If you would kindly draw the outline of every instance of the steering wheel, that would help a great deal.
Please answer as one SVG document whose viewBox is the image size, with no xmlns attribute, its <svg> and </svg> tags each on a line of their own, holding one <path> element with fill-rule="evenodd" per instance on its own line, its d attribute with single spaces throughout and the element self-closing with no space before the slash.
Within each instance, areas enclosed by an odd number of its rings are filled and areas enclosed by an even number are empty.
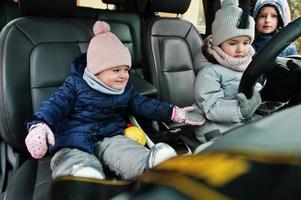
<svg viewBox="0 0 301 200">
<path fill-rule="evenodd" d="M 283 28 L 279 33 L 275 35 L 265 47 L 255 56 L 250 64 L 243 74 L 240 83 L 239 87 L 238 92 L 241 92 L 245 94 L 248 99 L 252 96 L 255 84 L 256 84 L 257 80 L 261 75 L 274 68 L 278 65 L 278 61 L 277 57 L 281 51 L 285 49 L 288 45 L 295 41 L 297 38 L 301 36 L 301 16 L 299 18 L 293 21 Z M 297 88 L 300 86 L 294 86 Z M 290 90 L 287 87 L 286 90 Z M 300 76 L 299 79 L 300 81 Z"/>
</svg>

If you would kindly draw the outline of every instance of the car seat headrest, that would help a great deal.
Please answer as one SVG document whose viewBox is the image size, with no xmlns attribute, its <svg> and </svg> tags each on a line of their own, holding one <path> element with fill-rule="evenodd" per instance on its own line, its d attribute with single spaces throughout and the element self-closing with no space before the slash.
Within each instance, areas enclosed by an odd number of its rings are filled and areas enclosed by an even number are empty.
<svg viewBox="0 0 301 200">
<path fill-rule="evenodd" d="M 126 5 L 130 3 L 128 1 L 130 0 L 102 0 L 102 2 L 107 4 L 122 5 Z"/>
<path fill-rule="evenodd" d="M 143 13 L 146 11 L 146 8 L 148 0 L 138 0 L 137 3 L 137 8 L 138 12 Z"/>
<path fill-rule="evenodd" d="M 155 12 L 166 12 L 171 13 L 182 14 L 186 12 L 189 7 L 191 0 L 153 0 L 151 3 L 152 10 Z"/>
<path fill-rule="evenodd" d="M 49 16 L 68 17 L 73 17 L 76 6 L 76 0 L 19 0 L 19 7 L 23 15 L 38 16 Z"/>
</svg>

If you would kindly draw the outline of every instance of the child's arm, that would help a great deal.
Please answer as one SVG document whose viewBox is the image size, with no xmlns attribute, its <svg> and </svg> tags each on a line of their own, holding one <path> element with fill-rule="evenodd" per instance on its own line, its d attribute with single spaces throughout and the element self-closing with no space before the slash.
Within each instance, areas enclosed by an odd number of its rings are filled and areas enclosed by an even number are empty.
<svg viewBox="0 0 301 200">
<path fill-rule="evenodd" d="M 27 124 L 27 129 L 28 129 L 34 124 L 42 122 L 46 123 L 52 129 L 67 116 L 70 111 L 74 106 L 75 99 L 76 95 L 75 85 L 75 81 L 73 77 L 68 77 L 65 81 L 63 85 L 56 90 L 48 99 L 44 101 L 38 110 L 34 115 L 32 119 Z"/>
<path fill-rule="evenodd" d="M 137 92 L 133 91 L 133 94 L 130 103 L 130 108 L 133 113 L 144 117 L 158 121 L 162 121 L 169 122 L 171 121 L 179 123 L 183 123 L 191 125 L 201 125 L 205 122 L 204 117 L 200 114 L 196 112 L 195 112 L 197 108 L 193 107 L 190 107 L 180 108 L 176 106 L 150 98 L 144 96 L 137 93 Z"/>
<path fill-rule="evenodd" d="M 38 111 L 34 115 L 27 123 L 28 134 L 25 140 L 26 146 L 32 157 L 38 159 L 42 158 L 46 153 L 48 149 L 48 145 L 54 145 L 55 143 L 54 135 L 52 131 L 49 127 L 55 128 L 56 126 L 70 111 L 73 108 L 75 99 L 75 82 L 72 77 L 68 77 L 62 86 L 45 101 L 42 104 Z"/>
<path fill-rule="evenodd" d="M 136 115 L 141 116 L 145 118 L 152 119 L 158 121 L 170 122 L 172 114 L 173 106 L 167 103 L 159 101 L 158 100 L 141 95 L 135 91 L 133 90 L 129 104 L 129 108 L 132 113 Z"/>
<path fill-rule="evenodd" d="M 194 94 L 195 92 L 195 99 L 198 105 L 203 108 L 206 118 L 212 121 L 219 122 L 240 122 L 244 120 L 244 119 L 240 111 L 239 103 L 237 99 L 231 100 L 224 100 L 224 91 L 220 83 L 221 78 L 217 75 L 215 71 L 209 68 L 203 68 L 198 74 L 195 83 Z"/>
<path fill-rule="evenodd" d="M 261 97 L 259 92 L 255 90 L 253 90 L 253 93 L 251 98 L 249 99 L 247 99 L 245 95 L 242 93 L 238 93 L 238 97 L 240 109 L 241 113 L 245 120 L 250 120 L 252 117 L 254 113 L 261 103 Z"/>
<path fill-rule="evenodd" d="M 43 123 L 37 123 L 39 124 L 32 125 L 29 130 L 29 132 L 25 140 L 25 143 L 28 150 L 33 158 L 38 159 L 42 158 L 46 153 L 48 149 L 48 144 L 54 145 L 55 143 L 54 135 L 50 128 L 45 124 Z"/>
<path fill-rule="evenodd" d="M 192 106 L 181 108 L 174 106 L 171 118 L 172 121 L 179 123 L 184 123 L 190 125 L 194 125 L 199 126 L 203 125 L 206 121 L 202 113 L 199 108 Z"/>
</svg>

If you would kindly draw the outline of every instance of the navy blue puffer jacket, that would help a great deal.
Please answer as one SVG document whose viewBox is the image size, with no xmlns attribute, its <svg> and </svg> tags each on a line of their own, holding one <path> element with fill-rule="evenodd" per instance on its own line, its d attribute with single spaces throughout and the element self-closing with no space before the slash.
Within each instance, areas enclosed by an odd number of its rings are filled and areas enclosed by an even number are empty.
<svg viewBox="0 0 301 200">
<path fill-rule="evenodd" d="M 261 51 L 274 36 L 276 33 L 268 35 L 260 35 L 256 36 L 256 37 L 252 45 L 255 50 L 256 54 Z M 289 56 L 292 55 L 297 55 L 297 52 L 296 47 L 294 43 L 292 43 L 284 49 L 278 56 L 283 57 Z"/>
<path fill-rule="evenodd" d="M 122 134 L 126 126 L 126 118 L 128 112 L 144 117 L 160 121 L 170 121 L 172 110 L 172 105 L 140 95 L 134 90 L 132 84 L 128 83 L 123 94 L 119 95 L 110 95 L 99 92 L 89 87 L 82 77 L 86 63 L 86 58 L 84 54 L 74 60 L 71 67 L 71 76 L 67 77 L 62 86 L 45 101 L 43 103 L 32 119 L 27 122 L 27 130 L 32 125 L 41 122 L 45 122 L 53 130 L 55 137 L 55 145 L 49 147 L 49 152 L 55 152 L 63 147 L 76 148 L 87 152 L 92 153 L 94 144 L 105 137 L 109 137 Z"/>
</svg>

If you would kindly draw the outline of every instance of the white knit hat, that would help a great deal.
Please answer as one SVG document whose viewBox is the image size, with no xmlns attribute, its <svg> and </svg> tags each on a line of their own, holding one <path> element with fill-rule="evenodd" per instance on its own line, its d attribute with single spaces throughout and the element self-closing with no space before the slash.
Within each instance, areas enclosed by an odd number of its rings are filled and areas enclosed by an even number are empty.
<svg viewBox="0 0 301 200">
<path fill-rule="evenodd" d="M 131 67 L 131 56 L 129 51 L 127 47 L 119 40 L 117 36 L 110 32 L 110 25 L 103 21 L 97 21 L 93 27 L 93 31 L 95 35 L 91 40 L 88 47 L 87 54 L 87 67 L 88 71 L 95 75 L 98 73 L 114 67 L 125 65 Z"/>
<path fill-rule="evenodd" d="M 213 45 L 217 46 L 229 39 L 232 38 L 240 36 L 246 36 L 250 37 L 251 41 L 251 43 L 254 39 L 255 31 L 255 24 L 254 20 L 250 15 L 249 17 L 249 21 L 248 28 L 244 29 L 238 27 L 242 13 L 242 9 L 238 7 L 238 0 L 223 0 L 221 4 L 221 8 L 216 12 L 214 22 L 213 20 L 212 29 L 212 39 Z"/>
</svg>

